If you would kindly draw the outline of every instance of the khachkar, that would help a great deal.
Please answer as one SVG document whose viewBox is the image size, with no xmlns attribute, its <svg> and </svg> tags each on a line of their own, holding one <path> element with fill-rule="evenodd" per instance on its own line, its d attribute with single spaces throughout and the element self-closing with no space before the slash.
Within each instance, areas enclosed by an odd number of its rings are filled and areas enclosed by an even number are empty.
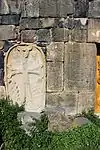
<svg viewBox="0 0 100 150">
<path fill-rule="evenodd" d="M 18 44 L 10 48 L 6 55 L 5 60 L 5 79 L 6 93 L 9 98 L 13 100 L 14 104 L 16 102 L 20 105 L 25 104 L 25 110 L 29 112 L 40 112 L 44 109 L 45 105 L 45 59 L 44 54 L 40 48 L 33 44 L 25 43 L 20 43 L 22 44 Z"/>
</svg>

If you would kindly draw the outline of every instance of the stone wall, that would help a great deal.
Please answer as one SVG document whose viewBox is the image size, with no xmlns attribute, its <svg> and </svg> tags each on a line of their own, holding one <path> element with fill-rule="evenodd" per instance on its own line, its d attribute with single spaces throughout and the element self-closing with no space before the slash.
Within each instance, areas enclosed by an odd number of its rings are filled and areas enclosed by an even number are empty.
<svg viewBox="0 0 100 150">
<path fill-rule="evenodd" d="M 33 43 L 41 47 L 46 57 L 47 65 L 46 74 L 46 89 L 47 93 L 46 100 L 46 106 L 51 113 L 52 109 L 51 121 L 55 118 L 60 116 L 60 121 L 63 115 L 71 115 L 82 112 L 82 110 L 90 108 L 94 104 L 95 94 L 95 86 L 96 76 L 95 78 L 96 70 L 96 58 L 97 52 L 96 43 L 100 43 L 100 18 L 100 0 L 0 0 L 0 50 L 0 84 L 2 88 L 3 88 L 4 84 L 3 80 L 4 72 L 4 58 L 5 54 L 9 48 L 16 43 L 24 42 Z M 2 97 L 3 89 L 2 89 L 0 93 Z"/>
</svg>

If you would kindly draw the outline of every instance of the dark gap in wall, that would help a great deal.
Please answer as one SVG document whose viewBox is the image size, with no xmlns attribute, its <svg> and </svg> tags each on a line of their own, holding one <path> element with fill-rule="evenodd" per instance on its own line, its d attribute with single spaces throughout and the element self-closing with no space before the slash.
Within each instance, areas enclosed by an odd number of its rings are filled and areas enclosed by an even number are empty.
<svg viewBox="0 0 100 150">
<path fill-rule="evenodd" d="M 97 56 L 100 56 L 100 43 L 96 43 L 97 51 Z"/>
</svg>

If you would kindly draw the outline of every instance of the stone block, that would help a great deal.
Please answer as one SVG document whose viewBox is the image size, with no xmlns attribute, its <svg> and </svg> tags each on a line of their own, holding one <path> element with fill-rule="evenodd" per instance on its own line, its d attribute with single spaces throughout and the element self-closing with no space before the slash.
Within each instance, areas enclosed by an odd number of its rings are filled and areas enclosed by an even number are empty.
<svg viewBox="0 0 100 150">
<path fill-rule="evenodd" d="M 35 32 L 37 31 L 33 30 L 22 30 L 21 33 L 21 41 L 25 42 L 34 43 L 35 39 L 36 41 L 35 36 Z"/>
<path fill-rule="evenodd" d="M 7 1 L 8 0 L 1 0 L 0 3 L 0 14 L 3 14 L 1 15 L 6 14 L 11 14 L 9 13 L 14 14 L 20 14 L 21 12 L 21 0 L 16 0 L 18 1 L 13 0 L 15 1 L 11 0 Z"/>
<path fill-rule="evenodd" d="M 40 18 L 40 27 L 43 28 L 47 28 L 54 27 L 55 23 L 55 18 Z"/>
<path fill-rule="evenodd" d="M 19 19 L 20 19 L 19 15 L 15 14 L 17 15 L 3 15 L 1 19 L 2 24 L 7 25 L 18 25 L 19 23 Z"/>
<path fill-rule="evenodd" d="M 100 0 L 94 0 L 89 2 L 89 6 L 88 17 L 91 18 L 100 18 Z"/>
<path fill-rule="evenodd" d="M 39 14 L 40 12 L 39 16 L 44 17 L 57 17 L 57 7 L 56 9 L 57 5 L 57 1 L 55 0 L 40 0 L 40 3 Z"/>
<path fill-rule="evenodd" d="M 79 117 L 75 118 L 72 124 L 73 124 L 73 127 L 80 127 L 87 124 L 91 124 L 91 121 L 84 117 Z"/>
<path fill-rule="evenodd" d="M 20 26 L 21 30 L 24 29 L 39 29 L 40 28 L 40 24 L 39 19 L 35 18 L 22 18 L 20 22 Z"/>
<path fill-rule="evenodd" d="M 47 61 L 63 61 L 64 59 L 63 60 L 64 54 L 64 42 L 53 42 L 48 46 L 47 47 Z"/>
<path fill-rule="evenodd" d="M 81 43 L 66 43 L 65 48 L 65 54 L 64 71 L 64 82 L 65 90 L 74 90 L 78 92 L 79 91 L 85 89 L 85 90 L 94 91 L 95 89 L 95 85 L 96 63 L 96 46 L 95 44 Z"/>
<path fill-rule="evenodd" d="M 84 110 L 87 111 L 94 107 L 95 95 L 95 89 L 93 92 L 85 91 L 87 90 L 83 91 L 82 91 L 78 93 L 77 104 L 77 113 L 82 113 Z"/>
<path fill-rule="evenodd" d="M 57 13 L 58 17 L 67 17 L 67 15 L 69 15 L 73 14 L 74 10 L 74 8 L 73 1 L 71 0 L 58 0 L 57 3 Z"/>
<path fill-rule="evenodd" d="M 40 42 L 51 42 L 52 38 L 51 40 L 51 30 L 49 29 L 39 29 L 36 33 L 37 41 Z"/>
<path fill-rule="evenodd" d="M 86 42 L 87 41 L 87 37 L 88 33 L 87 32 L 89 31 L 85 30 L 73 29 L 71 32 L 71 41 L 78 42 Z"/>
<path fill-rule="evenodd" d="M 77 93 L 73 92 L 60 92 L 58 93 L 47 93 L 46 102 L 46 106 L 49 107 L 56 107 L 63 108 L 67 116 L 68 115 L 72 115 L 76 114 L 77 110 L 76 111 L 77 107 L 77 100 L 78 96 L 77 98 Z"/>
<path fill-rule="evenodd" d="M 65 28 L 56 28 L 52 29 L 52 35 L 53 41 L 58 42 L 63 42 L 68 41 L 69 37 L 69 30 Z"/>
<path fill-rule="evenodd" d="M 26 0 L 28 1 L 23 1 L 22 4 L 22 12 L 21 16 L 24 17 L 39 17 L 39 0 Z"/>
<path fill-rule="evenodd" d="M 81 18 L 83 17 L 84 18 L 88 16 L 89 0 L 75 0 L 75 8 L 74 17 L 78 17 L 76 18 L 80 17 L 78 18 L 82 17 Z"/>
<path fill-rule="evenodd" d="M 47 62 L 47 90 L 48 92 L 55 91 L 62 91 L 63 89 L 63 63 L 61 62 Z"/>
<path fill-rule="evenodd" d="M 16 38 L 16 34 L 15 27 L 14 25 L 0 25 L 0 40 L 16 39 L 14 38 Z"/>
<path fill-rule="evenodd" d="M 95 42 L 100 43 L 100 20 L 98 19 L 89 19 L 88 22 L 88 42 Z"/>
</svg>

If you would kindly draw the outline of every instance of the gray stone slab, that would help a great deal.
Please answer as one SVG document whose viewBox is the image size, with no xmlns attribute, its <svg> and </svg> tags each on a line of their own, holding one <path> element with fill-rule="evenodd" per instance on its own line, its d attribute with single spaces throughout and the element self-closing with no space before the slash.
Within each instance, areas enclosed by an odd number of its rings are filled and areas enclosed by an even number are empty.
<svg viewBox="0 0 100 150">
<path fill-rule="evenodd" d="M 77 110 L 77 100 L 78 96 L 77 98 L 77 92 L 61 92 L 57 93 L 47 93 L 46 102 L 46 106 L 49 107 L 58 107 L 63 108 L 67 116 L 68 115 L 72 115 L 76 114 Z"/>
<path fill-rule="evenodd" d="M 89 2 L 89 6 L 88 17 L 91 18 L 100 18 L 100 0 L 94 0 Z"/>
<path fill-rule="evenodd" d="M 16 29 L 14 25 L 0 25 L 0 40 L 2 40 L 15 39 L 16 37 L 16 33 L 15 29 Z"/>
<path fill-rule="evenodd" d="M 63 62 L 47 62 L 47 91 L 51 91 L 49 92 L 54 91 L 62 91 L 63 89 Z"/>
<path fill-rule="evenodd" d="M 65 28 L 55 28 L 53 29 L 52 30 L 52 35 L 53 41 L 58 42 L 65 42 L 66 41 L 67 42 L 69 38 L 69 30 Z"/>
<path fill-rule="evenodd" d="M 40 27 L 43 28 L 48 28 L 56 26 L 55 25 L 55 18 L 40 18 Z"/>
<path fill-rule="evenodd" d="M 88 42 L 95 42 L 100 43 L 100 20 L 98 19 L 89 19 L 88 22 Z"/>
<path fill-rule="evenodd" d="M 83 18 L 82 17 L 84 18 L 88 16 L 89 0 L 76 0 L 75 3 L 75 8 L 74 17 L 75 17 L 79 18 L 77 17 L 81 18 L 79 17 Z"/>
<path fill-rule="evenodd" d="M 18 25 L 19 23 L 19 19 L 20 19 L 19 15 L 15 14 L 13 15 L 3 15 L 1 19 L 2 24 L 7 25 Z"/>
<path fill-rule="evenodd" d="M 70 15 L 73 14 L 74 10 L 74 7 L 73 0 L 58 0 L 57 3 L 57 11 L 58 17 L 67 17 L 70 13 Z"/>
<path fill-rule="evenodd" d="M 65 89 L 68 90 L 74 90 L 79 91 L 85 89 L 85 90 L 94 91 L 95 89 L 95 77 L 96 71 L 95 73 L 96 67 L 96 46 L 95 44 L 83 43 L 66 43 L 65 48 L 65 54 L 64 71 L 64 79 Z"/>
<path fill-rule="evenodd" d="M 47 61 L 63 61 L 64 59 L 63 60 L 64 56 L 64 42 L 51 42 L 53 43 L 49 43 L 51 44 L 47 46 Z"/>
<path fill-rule="evenodd" d="M 91 120 L 90 122 L 87 118 L 83 117 L 78 117 L 76 118 L 75 118 L 72 124 L 73 124 L 73 127 L 81 127 L 83 125 L 87 124 L 91 124 Z"/>
<path fill-rule="evenodd" d="M 20 22 L 20 26 L 21 30 L 24 29 L 39 29 L 40 27 L 40 23 L 38 18 L 22 18 Z"/>
<path fill-rule="evenodd" d="M 22 4 L 22 12 L 21 16 L 24 17 L 39 17 L 39 0 L 26 0 L 28 1 L 23 1 Z"/>
<path fill-rule="evenodd" d="M 25 42 L 34 43 L 34 42 L 36 39 L 36 34 L 35 36 L 36 30 L 22 30 L 21 33 L 21 41 Z"/>
<path fill-rule="evenodd" d="M 39 12 L 39 16 L 44 17 L 57 17 L 57 7 L 56 9 L 57 5 L 57 1 L 55 0 L 40 0 L 40 5 Z"/>
<path fill-rule="evenodd" d="M 73 29 L 71 32 L 71 41 L 77 42 L 81 42 L 79 43 L 83 42 L 87 42 L 88 31 L 86 30 Z"/>
<path fill-rule="evenodd" d="M 37 29 L 36 35 L 38 43 L 39 42 L 51 42 L 52 39 L 51 34 L 51 30 L 49 29 L 39 29 L 38 31 Z"/>
</svg>

